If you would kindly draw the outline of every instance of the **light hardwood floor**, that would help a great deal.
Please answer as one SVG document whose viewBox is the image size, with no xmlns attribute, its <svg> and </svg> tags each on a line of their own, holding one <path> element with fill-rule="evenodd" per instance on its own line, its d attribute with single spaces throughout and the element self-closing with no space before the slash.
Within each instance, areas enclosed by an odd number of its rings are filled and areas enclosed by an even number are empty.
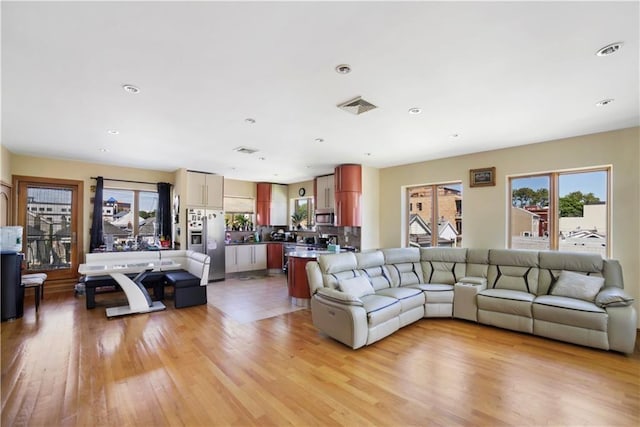
<svg viewBox="0 0 640 427">
<path fill-rule="evenodd" d="M 445 319 L 424 319 L 371 346 L 354 351 L 322 335 L 313 327 L 309 310 L 300 310 L 260 320 L 238 321 L 212 304 L 176 310 L 170 300 L 166 311 L 106 320 L 104 307 L 86 311 L 83 298 L 65 294 L 48 294 L 36 316 L 31 295 L 25 302 L 24 318 L 2 324 L 2 416 L 2 426 L 41 425 L 177 426 L 186 425 L 292 425 L 299 426 L 332 425 L 404 426 L 409 425 L 578 425 L 637 426 L 640 422 L 640 353 L 629 356 L 586 348 L 457 320 Z M 255 280 L 251 285 L 278 289 L 286 286 L 280 277 L 280 283 Z M 225 297 L 210 285 L 217 298 Z M 260 307 L 260 295 L 252 303 Z"/>
</svg>

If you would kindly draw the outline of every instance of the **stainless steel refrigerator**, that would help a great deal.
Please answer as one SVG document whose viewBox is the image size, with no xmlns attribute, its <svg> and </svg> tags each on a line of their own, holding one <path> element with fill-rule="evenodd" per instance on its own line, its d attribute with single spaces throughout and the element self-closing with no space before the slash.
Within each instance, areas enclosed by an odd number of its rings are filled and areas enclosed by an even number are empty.
<svg viewBox="0 0 640 427">
<path fill-rule="evenodd" d="M 187 211 L 187 248 L 194 251 L 204 253 L 210 256 L 209 282 L 223 280 L 225 279 L 225 223 L 223 211 L 197 208 L 189 208 Z"/>
</svg>

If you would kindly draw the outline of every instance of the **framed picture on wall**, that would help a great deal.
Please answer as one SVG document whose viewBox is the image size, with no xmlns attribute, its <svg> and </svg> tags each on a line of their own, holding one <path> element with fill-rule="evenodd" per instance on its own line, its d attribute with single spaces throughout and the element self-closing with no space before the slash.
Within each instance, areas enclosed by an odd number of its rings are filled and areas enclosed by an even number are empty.
<svg viewBox="0 0 640 427">
<path fill-rule="evenodd" d="M 495 186 L 495 175 L 496 167 L 488 167 L 490 168 L 470 169 L 470 187 Z"/>
</svg>

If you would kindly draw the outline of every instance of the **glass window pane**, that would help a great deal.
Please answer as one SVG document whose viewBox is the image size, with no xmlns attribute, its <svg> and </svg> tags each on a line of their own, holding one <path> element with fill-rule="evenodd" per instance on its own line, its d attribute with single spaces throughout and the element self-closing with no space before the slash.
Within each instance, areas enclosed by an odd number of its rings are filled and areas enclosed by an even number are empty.
<svg viewBox="0 0 640 427">
<path fill-rule="evenodd" d="M 438 185 L 437 190 L 438 234 L 438 246 L 451 247 L 461 247 L 462 243 L 462 184 L 457 184 L 452 184 Z"/>
<path fill-rule="evenodd" d="M 591 171 L 582 173 L 560 174 L 558 186 L 559 202 L 559 250 L 564 251 L 595 252 L 607 257 L 607 249 L 608 210 L 607 201 L 607 171 Z"/>
<path fill-rule="evenodd" d="M 71 212 L 72 190 L 36 187 L 27 187 L 27 233 L 26 256 L 27 268 L 32 271 L 56 270 L 69 268 L 71 261 L 71 231 L 70 226 L 71 218 L 67 212 Z M 38 212 L 47 212 L 46 217 Z"/>
<path fill-rule="evenodd" d="M 545 250 L 550 249 L 549 232 L 549 207 L 550 175 L 518 178 L 511 179 L 511 192 L 512 196 L 510 218 L 511 242 L 511 248 L 520 249 Z"/>
<path fill-rule="evenodd" d="M 432 246 L 432 230 L 431 226 L 432 208 L 432 186 L 422 186 L 409 188 L 409 202 L 410 206 L 409 217 L 409 242 L 410 246 L 423 247 L 427 247 Z"/>
</svg>

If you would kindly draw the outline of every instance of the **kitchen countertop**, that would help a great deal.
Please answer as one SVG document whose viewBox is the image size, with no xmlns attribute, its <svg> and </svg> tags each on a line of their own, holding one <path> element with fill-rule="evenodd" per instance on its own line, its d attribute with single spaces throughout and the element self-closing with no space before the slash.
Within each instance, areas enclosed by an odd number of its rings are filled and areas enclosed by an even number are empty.
<svg viewBox="0 0 640 427">
<path fill-rule="evenodd" d="M 288 257 L 303 258 L 311 258 L 316 259 L 319 255 L 330 254 L 334 254 L 338 253 L 334 251 L 322 250 L 302 250 L 300 251 L 293 251 L 288 253 Z M 346 250 L 341 250 L 341 252 L 346 252 Z"/>
</svg>

